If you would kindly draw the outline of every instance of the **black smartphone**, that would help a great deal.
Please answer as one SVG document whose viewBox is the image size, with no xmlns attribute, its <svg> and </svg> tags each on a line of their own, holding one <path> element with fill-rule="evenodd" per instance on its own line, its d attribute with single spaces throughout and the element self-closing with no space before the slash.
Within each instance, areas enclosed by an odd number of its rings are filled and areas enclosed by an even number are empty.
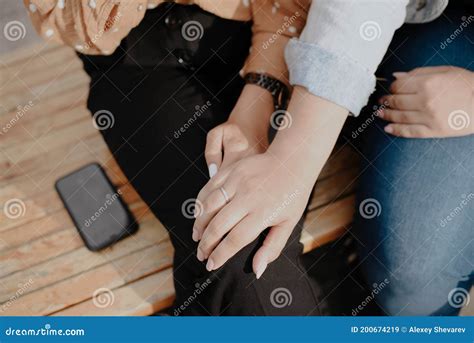
<svg viewBox="0 0 474 343">
<path fill-rule="evenodd" d="M 83 167 L 80 169 L 69 174 L 56 181 L 55 187 L 59 195 L 74 223 L 87 248 L 92 251 L 97 251 L 113 244 L 119 240 L 138 231 L 138 225 L 131 212 L 121 198 L 121 192 L 115 188 L 100 165 L 96 163 L 92 163 Z"/>
</svg>

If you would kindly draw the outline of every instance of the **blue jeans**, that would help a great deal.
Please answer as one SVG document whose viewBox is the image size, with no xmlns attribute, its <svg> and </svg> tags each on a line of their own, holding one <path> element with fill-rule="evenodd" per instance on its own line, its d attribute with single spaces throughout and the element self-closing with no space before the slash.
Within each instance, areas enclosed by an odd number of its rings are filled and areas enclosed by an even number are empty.
<svg viewBox="0 0 474 343">
<path fill-rule="evenodd" d="M 474 135 L 456 138 L 434 139 L 412 139 L 396 138 L 383 132 L 383 127 L 387 123 L 377 118 L 364 132 L 365 141 L 360 150 L 363 162 L 360 187 L 357 198 L 357 213 L 353 232 L 358 243 L 362 269 L 370 288 L 377 289 L 375 300 L 387 315 L 456 315 L 469 300 L 468 292 L 474 281 Z M 452 65 L 474 70 L 474 21 L 448 43 L 444 41 L 459 28 L 463 19 L 474 13 L 450 5 L 443 16 L 430 23 L 419 25 L 405 25 L 399 29 L 376 75 L 391 79 L 391 73 L 397 71 L 407 71 L 417 67 L 443 65 Z M 386 92 L 389 84 L 380 84 L 374 99 Z"/>
</svg>

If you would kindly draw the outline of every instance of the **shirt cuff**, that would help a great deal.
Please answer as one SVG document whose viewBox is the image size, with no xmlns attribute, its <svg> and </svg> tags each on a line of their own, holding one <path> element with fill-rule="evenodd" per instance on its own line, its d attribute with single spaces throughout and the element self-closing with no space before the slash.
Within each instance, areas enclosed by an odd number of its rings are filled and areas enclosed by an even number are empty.
<svg viewBox="0 0 474 343">
<path fill-rule="evenodd" d="M 375 89 L 376 80 L 374 74 L 346 55 L 329 51 L 316 44 L 309 43 L 295 39 L 291 39 L 286 48 L 285 55 L 290 74 L 290 81 L 291 85 L 299 85 L 307 88 L 310 93 L 328 100 L 349 110 L 352 115 L 358 116 L 361 110 L 366 104 L 369 97 Z"/>
</svg>

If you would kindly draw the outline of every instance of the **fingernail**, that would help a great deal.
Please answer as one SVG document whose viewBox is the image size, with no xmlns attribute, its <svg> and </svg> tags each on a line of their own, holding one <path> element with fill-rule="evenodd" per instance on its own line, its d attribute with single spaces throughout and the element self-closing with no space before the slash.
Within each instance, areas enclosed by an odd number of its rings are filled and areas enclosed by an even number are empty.
<svg viewBox="0 0 474 343">
<path fill-rule="evenodd" d="M 197 259 L 202 262 L 204 259 L 204 255 L 201 249 L 199 247 L 197 250 Z"/>
<path fill-rule="evenodd" d="M 211 179 L 215 174 L 216 174 L 218 169 L 216 164 L 215 163 L 211 163 L 208 168 L 209 170 L 209 175 Z"/>
<path fill-rule="evenodd" d="M 209 259 L 206 265 L 206 269 L 209 271 L 212 271 L 214 267 L 214 263 L 212 259 Z"/>
<path fill-rule="evenodd" d="M 384 127 L 384 131 L 388 133 L 393 133 L 393 128 L 389 125 L 388 125 Z"/>
<path fill-rule="evenodd" d="M 398 78 L 404 76 L 408 74 L 407 72 L 394 72 L 392 75 L 396 78 Z"/>
<path fill-rule="evenodd" d="M 384 116 L 384 112 L 383 109 L 379 109 L 377 112 L 378 116 L 381 118 L 385 117 Z"/>
<path fill-rule="evenodd" d="M 193 228 L 192 237 L 193 241 L 197 242 L 198 240 L 198 234 L 197 229 Z"/>
<path fill-rule="evenodd" d="M 257 265 L 256 270 L 256 278 L 259 279 L 266 269 L 267 268 L 267 264 L 265 262 L 261 262 Z"/>
</svg>

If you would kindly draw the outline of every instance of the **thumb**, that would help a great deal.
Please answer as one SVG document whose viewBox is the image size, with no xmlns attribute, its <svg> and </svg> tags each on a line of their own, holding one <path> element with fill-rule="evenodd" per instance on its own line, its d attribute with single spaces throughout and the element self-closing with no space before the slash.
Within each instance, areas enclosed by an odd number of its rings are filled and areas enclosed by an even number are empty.
<svg viewBox="0 0 474 343">
<path fill-rule="evenodd" d="M 217 172 L 222 162 L 223 134 L 223 127 L 220 125 L 209 131 L 206 138 L 205 157 L 209 172 L 209 173 L 211 179 Z"/>
<path fill-rule="evenodd" d="M 285 222 L 271 228 L 264 241 L 262 245 L 258 250 L 255 255 L 253 259 L 253 270 L 256 275 L 256 277 L 258 280 L 266 269 L 268 265 L 279 257 L 286 244 L 294 226 L 287 222 Z"/>
</svg>

